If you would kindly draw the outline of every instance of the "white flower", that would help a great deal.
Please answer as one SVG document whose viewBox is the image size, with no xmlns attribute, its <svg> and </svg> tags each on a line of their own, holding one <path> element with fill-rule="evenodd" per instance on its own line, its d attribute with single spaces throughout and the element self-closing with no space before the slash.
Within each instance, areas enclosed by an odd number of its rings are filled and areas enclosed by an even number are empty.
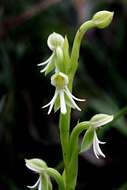
<svg viewBox="0 0 127 190">
<path fill-rule="evenodd" d="M 101 151 L 99 144 L 105 144 L 105 142 L 103 142 L 99 141 L 99 140 L 97 136 L 96 130 L 94 130 L 93 144 L 93 150 L 95 155 L 99 160 L 99 156 L 105 157 L 104 153 Z"/>
<path fill-rule="evenodd" d="M 91 125 L 94 129 L 93 144 L 93 150 L 95 155 L 99 160 L 99 156 L 105 157 L 104 153 L 101 151 L 99 144 L 105 144 L 105 142 L 101 142 L 98 138 L 97 136 L 96 129 L 112 121 L 113 119 L 113 115 L 101 114 L 96 114 L 96 115 L 92 117 L 90 121 L 91 123 Z"/>
<path fill-rule="evenodd" d="M 40 71 L 41 73 L 46 71 L 47 69 L 51 68 L 51 71 L 55 66 L 54 62 L 53 60 L 56 54 L 57 55 L 61 55 L 62 51 L 61 50 L 63 47 L 64 40 L 63 36 L 57 33 L 53 32 L 53 33 L 49 35 L 47 42 L 48 46 L 53 52 L 51 56 L 45 61 L 39 64 L 38 65 L 38 66 L 42 66 L 47 65 Z"/>
<path fill-rule="evenodd" d="M 45 177 L 47 185 L 48 185 L 48 184 L 50 181 L 50 179 L 46 172 L 47 165 L 46 164 L 43 160 L 37 159 L 32 159 L 28 160 L 25 160 L 26 164 L 26 167 L 32 171 L 40 175 L 39 176 L 39 177 L 37 181 L 34 185 L 30 186 L 27 186 L 28 188 L 33 189 L 38 188 L 38 190 L 42 190 L 43 180 L 44 176 Z"/>
<path fill-rule="evenodd" d="M 51 84 L 56 87 L 55 93 L 52 99 L 49 103 L 42 107 L 43 108 L 50 106 L 49 107 L 48 114 L 50 114 L 57 98 L 58 96 L 60 100 L 60 109 L 62 114 L 66 114 L 67 111 L 66 104 L 71 107 L 75 109 L 75 108 L 80 111 L 81 111 L 81 110 L 75 102 L 74 100 L 81 101 L 86 101 L 83 99 L 79 99 L 72 95 L 67 86 L 69 81 L 68 78 L 68 76 L 61 72 L 59 72 L 55 74 L 51 77 Z M 69 101 L 70 102 L 66 101 L 65 95 L 66 95 Z"/>
</svg>

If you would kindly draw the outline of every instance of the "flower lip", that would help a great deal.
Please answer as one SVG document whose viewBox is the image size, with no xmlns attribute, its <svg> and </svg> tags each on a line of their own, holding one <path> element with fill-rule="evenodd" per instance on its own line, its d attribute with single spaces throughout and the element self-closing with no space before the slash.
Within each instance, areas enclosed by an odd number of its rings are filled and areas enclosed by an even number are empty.
<svg viewBox="0 0 127 190">
<path fill-rule="evenodd" d="M 59 90 L 64 89 L 62 88 L 66 88 L 65 87 L 68 83 L 68 76 L 63 73 L 60 72 L 55 74 L 51 77 L 51 84 L 54 86 Z"/>
<path fill-rule="evenodd" d="M 105 144 L 105 142 L 100 141 L 97 136 L 96 131 L 94 131 L 93 145 L 93 150 L 95 155 L 99 160 L 99 156 L 101 156 L 105 158 L 105 155 L 100 148 L 99 144 Z"/>
<path fill-rule="evenodd" d="M 58 47 L 62 47 L 61 48 L 63 47 L 64 40 L 63 36 L 57 33 L 53 32 L 53 33 L 49 35 L 47 42 L 49 48 L 53 51 Z"/>
</svg>

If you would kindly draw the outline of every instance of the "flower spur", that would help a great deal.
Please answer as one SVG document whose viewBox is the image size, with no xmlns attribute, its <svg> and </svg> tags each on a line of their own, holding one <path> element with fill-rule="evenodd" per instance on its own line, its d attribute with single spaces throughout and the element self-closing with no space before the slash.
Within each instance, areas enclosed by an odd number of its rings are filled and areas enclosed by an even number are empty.
<svg viewBox="0 0 127 190">
<path fill-rule="evenodd" d="M 51 83 L 56 89 L 54 95 L 52 99 L 49 103 L 42 107 L 43 108 L 45 108 L 49 106 L 48 114 L 50 114 L 54 105 L 56 101 L 57 97 L 59 97 L 60 101 L 60 109 L 62 114 L 66 114 L 67 111 L 66 104 L 71 107 L 75 109 L 75 107 L 78 111 L 82 111 L 81 110 L 77 104 L 76 104 L 74 100 L 79 101 L 86 101 L 83 99 L 79 99 L 77 98 L 73 95 L 71 93 L 67 86 L 69 81 L 68 76 L 61 72 L 59 72 L 55 74 L 51 77 Z M 66 95 L 69 101 L 66 100 L 65 95 Z"/>
<path fill-rule="evenodd" d="M 63 48 L 64 40 L 63 36 L 57 33 L 53 32 L 53 33 L 49 35 L 47 42 L 48 46 L 53 52 L 51 56 L 45 61 L 37 65 L 40 66 L 45 66 L 40 72 L 42 73 L 47 71 L 48 70 L 52 70 L 56 67 L 55 66 L 54 60 L 56 55 L 60 53 L 58 52 L 62 52 L 61 49 Z"/>
</svg>

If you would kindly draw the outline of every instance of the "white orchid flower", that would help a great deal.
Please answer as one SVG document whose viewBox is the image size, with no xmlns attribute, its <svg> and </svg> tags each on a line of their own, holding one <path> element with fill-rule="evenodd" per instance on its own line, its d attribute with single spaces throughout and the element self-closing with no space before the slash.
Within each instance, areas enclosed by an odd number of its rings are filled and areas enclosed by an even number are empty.
<svg viewBox="0 0 127 190">
<path fill-rule="evenodd" d="M 52 68 L 51 71 L 54 67 L 55 69 L 55 65 L 53 61 L 53 60 L 55 56 L 56 55 L 60 55 L 62 51 L 60 50 L 63 48 L 64 40 L 63 36 L 57 33 L 53 32 L 53 33 L 49 35 L 47 42 L 48 46 L 52 51 L 53 52 L 51 56 L 45 61 L 37 65 L 40 66 L 45 66 L 40 72 L 42 73 L 49 69 L 49 67 Z"/>
<path fill-rule="evenodd" d="M 31 159 L 29 160 L 25 160 L 26 162 L 26 167 L 32 171 L 40 175 L 39 176 L 39 177 L 37 181 L 34 185 L 30 186 L 26 186 L 31 189 L 36 189 L 41 190 L 43 189 L 42 185 L 43 187 L 43 181 L 45 177 L 46 183 L 47 188 L 48 190 L 48 186 L 51 185 L 50 179 L 46 172 L 47 165 L 46 164 L 43 160 L 37 159 Z"/>
<path fill-rule="evenodd" d="M 90 121 L 92 126 L 93 126 L 94 130 L 93 143 L 93 149 L 95 156 L 99 159 L 100 156 L 105 157 L 105 155 L 102 151 L 99 145 L 100 144 L 105 144 L 105 142 L 100 141 L 97 136 L 97 131 L 96 133 L 97 128 L 98 128 L 112 121 L 113 119 L 113 115 L 102 114 L 98 114 L 94 116 L 93 116 Z"/>
<path fill-rule="evenodd" d="M 78 111 L 82 111 L 81 110 L 75 102 L 74 100 L 79 101 L 86 101 L 83 99 L 79 99 L 77 98 L 73 95 L 71 93 L 68 88 L 68 86 L 67 86 L 69 81 L 68 76 L 61 72 L 59 72 L 55 74 L 51 77 L 51 83 L 56 89 L 54 95 L 52 99 L 49 103 L 42 107 L 43 108 L 45 108 L 49 106 L 48 114 L 50 114 L 57 98 L 58 96 L 60 99 L 60 109 L 62 114 L 66 114 L 67 111 L 66 104 L 71 107 L 75 109 L 75 107 Z M 66 95 L 69 101 L 68 103 L 66 100 L 65 95 Z"/>
</svg>

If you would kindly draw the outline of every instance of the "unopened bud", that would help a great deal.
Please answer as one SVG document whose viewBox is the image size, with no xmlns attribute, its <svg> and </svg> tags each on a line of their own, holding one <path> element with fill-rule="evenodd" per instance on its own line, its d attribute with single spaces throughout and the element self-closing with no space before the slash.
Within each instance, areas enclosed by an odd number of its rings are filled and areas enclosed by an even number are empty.
<svg viewBox="0 0 127 190">
<path fill-rule="evenodd" d="M 97 27 L 101 29 L 106 27 L 111 23 L 114 13 L 115 12 L 105 11 L 101 11 L 97 12 L 93 17 L 92 20 L 96 26 Z"/>
</svg>

